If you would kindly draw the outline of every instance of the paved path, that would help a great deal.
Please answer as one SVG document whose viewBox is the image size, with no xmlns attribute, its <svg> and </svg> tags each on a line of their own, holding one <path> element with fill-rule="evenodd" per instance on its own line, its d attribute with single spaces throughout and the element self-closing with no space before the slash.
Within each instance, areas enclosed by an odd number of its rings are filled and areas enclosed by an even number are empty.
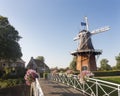
<svg viewBox="0 0 120 96">
<path fill-rule="evenodd" d="M 81 94 L 80 91 L 74 89 L 65 85 L 58 83 L 57 83 L 53 81 L 46 80 L 42 79 L 40 79 L 40 83 L 42 90 L 44 94 L 44 96 L 85 96 Z"/>
</svg>

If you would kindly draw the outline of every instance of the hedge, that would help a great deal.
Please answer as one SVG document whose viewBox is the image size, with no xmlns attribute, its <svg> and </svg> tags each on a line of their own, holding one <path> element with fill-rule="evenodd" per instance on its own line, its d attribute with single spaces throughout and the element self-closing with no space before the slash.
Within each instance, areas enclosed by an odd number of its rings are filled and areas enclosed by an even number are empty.
<svg viewBox="0 0 120 96">
<path fill-rule="evenodd" d="M 120 71 L 95 71 L 93 72 L 95 77 L 100 76 L 120 76 Z"/>
</svg>

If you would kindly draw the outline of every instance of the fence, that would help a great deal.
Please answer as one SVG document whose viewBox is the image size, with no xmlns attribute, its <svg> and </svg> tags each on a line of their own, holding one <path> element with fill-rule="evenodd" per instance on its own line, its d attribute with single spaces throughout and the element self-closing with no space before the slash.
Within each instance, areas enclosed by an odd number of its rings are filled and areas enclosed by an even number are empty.
<svg viewBox="0 0 120 96">
<path fill-rule="evenodd" d="M 113 83 L 105 81 L 92 78 L 89 78 L 85 81 L 87 82 L 83 82 L 81 83 L 76 75 L 67 75 L 63 74 L 59 75 L 60 74 L 56 74 L 52 75 L 51 79 L 57 82 L 59 82 L 65 84 L 74 88 L 81 91 L 84 95 L 93 96 L 120 96 L 120 85 L 118 84 Z"/>
<path fill-rule="evenodd" d="M 36 78 L 35 82 L 32 83 L 31 86 L 30 96 L 44 96 L 43 92 L 42 91 L 39 81 L 39 78 Z"/>
</svg>

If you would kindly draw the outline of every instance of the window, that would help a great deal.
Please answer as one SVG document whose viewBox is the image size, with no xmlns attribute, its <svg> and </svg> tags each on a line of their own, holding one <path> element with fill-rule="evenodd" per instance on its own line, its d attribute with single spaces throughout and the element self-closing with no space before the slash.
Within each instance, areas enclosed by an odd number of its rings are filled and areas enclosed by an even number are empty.
<svg viewBox="0 0 120 96">
<path fill-rule="evenodd" d="M 1 65 L 3 65 L 4 68 L 6 64 L 5 63 Z"/>
<path fill-rule="evenodd" d="M 87 66 L 82 66 L 82 71 L 89 69 L 87 67 Z"/>
</svg>

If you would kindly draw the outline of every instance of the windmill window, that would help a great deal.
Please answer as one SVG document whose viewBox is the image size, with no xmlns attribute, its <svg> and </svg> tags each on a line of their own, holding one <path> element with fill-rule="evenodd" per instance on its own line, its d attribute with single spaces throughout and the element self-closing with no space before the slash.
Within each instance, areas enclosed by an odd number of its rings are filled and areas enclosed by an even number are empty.
<svg viewBox="0 0 120 96">
<path fill-rule="evenodd" d="M 87 67 L 87 66 L 82 66 L 82 71 L 89 69 Z"/>
<path fill-rule="evenodd" d="M 5 64 L 4 62 L 3 66 L 7 65 Z"/>
</svg>

